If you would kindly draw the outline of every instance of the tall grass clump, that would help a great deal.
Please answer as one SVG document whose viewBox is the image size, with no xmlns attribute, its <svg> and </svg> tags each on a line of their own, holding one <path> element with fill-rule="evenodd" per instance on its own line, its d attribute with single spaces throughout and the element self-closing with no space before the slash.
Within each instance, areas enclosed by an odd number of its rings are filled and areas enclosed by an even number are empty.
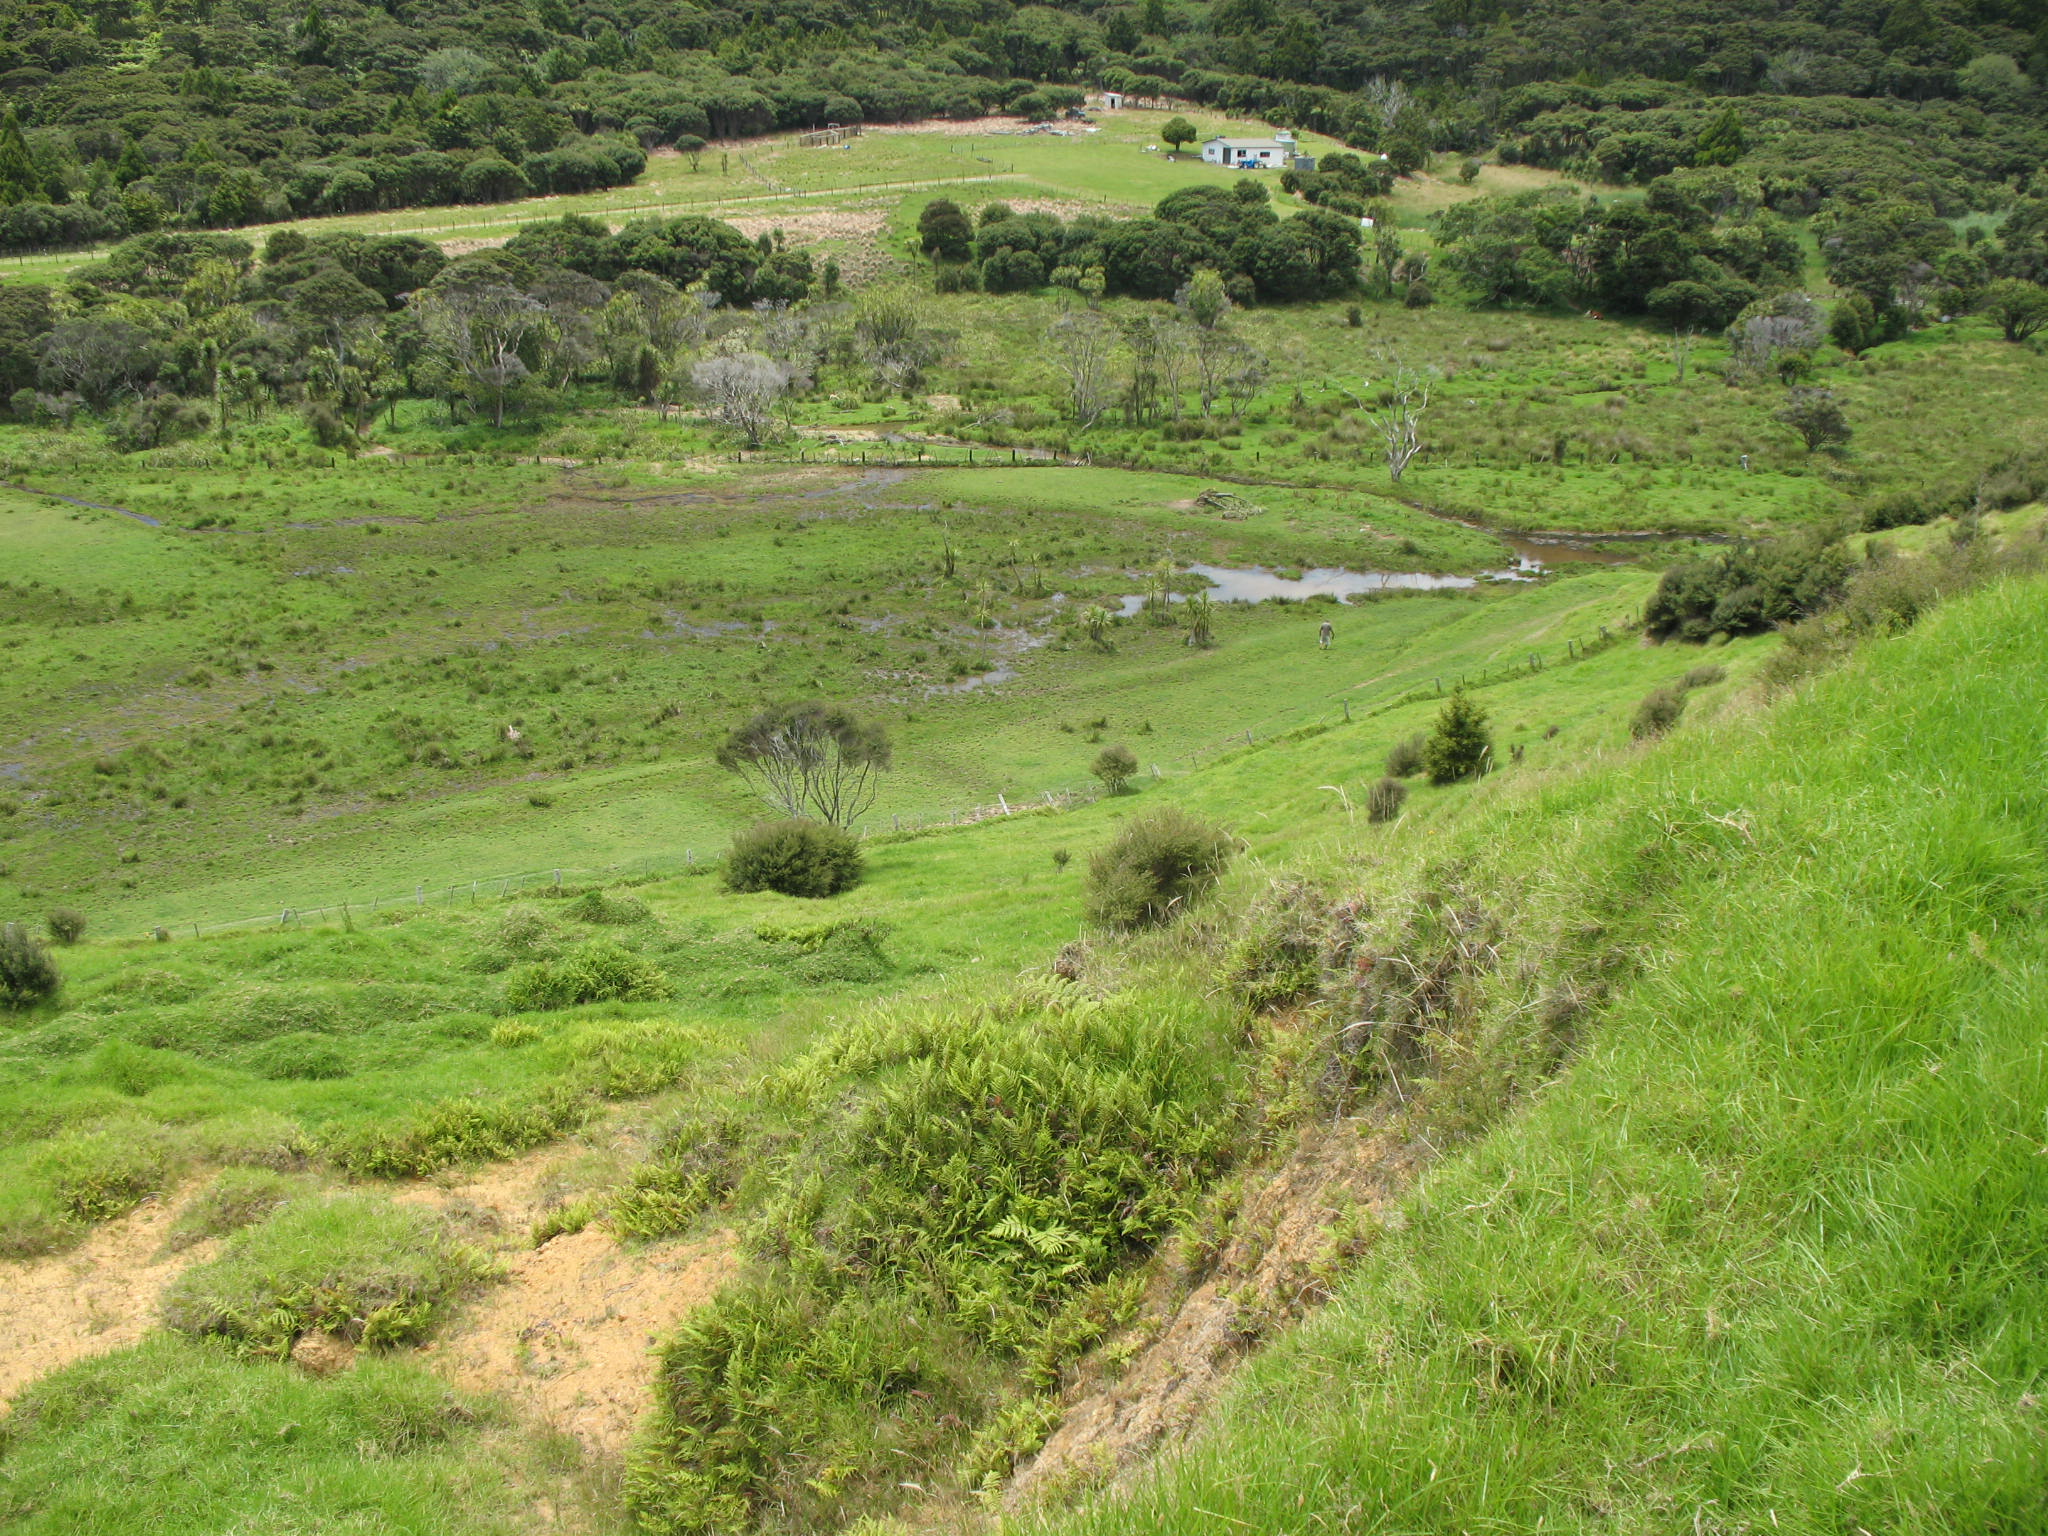
<svg viewBox="0 0 2048 1536">
<path fill-rule="evenodd" d="M 221 1338 L 239 1352 L 283 1358 L 301 1333 L 317 1329 L 372 1346 L 417 1341 L 450 1302 L 494 1272 L 485 1254 L 459 1241 L 440 1216 L 362 1193 L 326 1198 L 293 1201 L 229 1239 L 219 1257 L 184 1272 L 166 1292 L 163 1307 L 168 1326 L 189 1335 Z"/>
<path fill-rule="evenodd" d="M 1045 1514 L 1025 1527 L 1069 1536 L 1327 1528 L 1423 1532 L 1573 1530 L 2016 1531 L 2042 1528 L 2048 1460 L 2039 1399 L 2048 1359 L 2048 1159 L 2040 1154 L 2048 1075 L 2039 1022 L 2048 1009 L 2048 815 L 2032 754 L 2048 704 L 2048 585 L 2004 580 L 1933 612 L 1908 635 L 1873 643 L 1769 712 L 1696 731 L 1651 758 L 1591 770 L 1572 791 L 1522 797 L 1472 834 L 1477 858 L 1508 828 L 1522 849 L 1540 849 L 1546 889 L 1578 893 L 1555 919 L 1639 959 L 1619 972 L 1573 1066 L 1517 1115 L 1444 1160 L 1384 1226 L 1331 1305 L 1246 1370 L 1199 1441 L 1157 1475 L 1079 1512 Z"/>
<path fill-rule="evenodd" d="M 1391 822 L 1399 817 L 1407 799 L 1408 789 L 1402 779 L 1389 775 L 1376 780 L 1369 788 L 1367 799 L 1368 821 L 1375 824 Z"/>
<path fill-rule="evenodd" d="M 1105 1324 L 1092 1298 L 1184 1217 L 1195 1194 L 1231 1154 L 1235 1108 L 1228 1013 L 1186 1000 L 1087 999 L 1065 989 L 966 1011 L 925 1006 L 855 1023 L 783 1071 L 770 1086 L 799 1138 L 760 1173 L 768 1198 L 745 1238 L 758 1267 L 689 1319 L 661 1353 L 655 1417 L 628 1470 L 632 1511 L 653 1530 L 711 1533 L 768 1521 L 786 1529 L 824 1529 L 902 1501 L 906 1467 L 935 1482 L 975 1427 L 999 1411 L 1003 1374 L 1035 1361 L 1042 1381 L 1057 1379 L 1057 1356 L 1087 1346 Z M 698 1178 L 718 1181 L 733 1154 L 712 1155 L 698 1135 L 683 1158 Z"/>
<path fill-rule="evenodd" d="M 1232 834 L 1175 806 L 1166 806 L 1127 821 L 1108 845 L 1091 855 L 1086 881 L 1085 906 L 1089 919 L 1106 927 L 1129 930 L 1170 922 L 1214 886 L 1236 849 Z"/>
<path fill-rule="evenodd" d="M 668 998 L 673 988 L 659 965 L 611 940 L 597 940 L 578 947 L 557 960 L 536 962 L 513 973 L 506 985 L 506 1006 L 516 1011 L 552 1010 L 606 1001 L 645 1002 Z"/>
</svg>

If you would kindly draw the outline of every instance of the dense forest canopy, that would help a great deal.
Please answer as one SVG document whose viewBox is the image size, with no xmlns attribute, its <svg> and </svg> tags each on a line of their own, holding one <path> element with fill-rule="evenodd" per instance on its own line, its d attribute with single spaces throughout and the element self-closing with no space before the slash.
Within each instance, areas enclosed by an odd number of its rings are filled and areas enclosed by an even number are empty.
<svg viewBox="0 0 2048 1536">
<path fill-rule="evenodd" d="M 900 6 L 789 0 L 742 8 L 644 3 L 450 5 L 446 0 L 171 0 L 11 1 L 0 6 L 0 247 L 41 249 L 175 227 L 230 228 L 290 217 L 587 191 L 632 181 L 653 148 L 820 124 L 1058 113 L 1091 85 L 1177 99 L 1330 133 L 1408 167 L 1432 150 L 1480 151 L 1612 180 L 1646 181 L 1680 167 L 1755 162 L 1770 205 L 1805 212 L 1849 184 L 1903 184 L 1943 214 L 1990 203 L 2048 156 L 2040 84 L 2048 58 L 2048 0 L 1713 0 L 1693 5 L 1562 0 L 1398 0 L 1380 5 L 1244 0 L 1028 5 L 982 0 Z"/>
</svg>

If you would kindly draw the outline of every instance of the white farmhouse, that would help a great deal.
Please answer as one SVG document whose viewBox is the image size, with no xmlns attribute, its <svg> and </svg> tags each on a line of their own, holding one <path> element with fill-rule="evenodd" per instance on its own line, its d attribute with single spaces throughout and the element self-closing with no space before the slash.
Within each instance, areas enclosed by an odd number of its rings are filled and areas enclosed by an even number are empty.
<svg viewBox="0 0 2048 1536">
<path fill-rule="evenodd" d="M 1203 143 L 1202 156 L 1205 162 L 1232 167 L 1284 168 L 1295 158 L 1297 149 L 1295 136 L 1287 130 L 1279 130 L 1270 138 L 1232 138 L 1217 136 Z"/>
</svg>

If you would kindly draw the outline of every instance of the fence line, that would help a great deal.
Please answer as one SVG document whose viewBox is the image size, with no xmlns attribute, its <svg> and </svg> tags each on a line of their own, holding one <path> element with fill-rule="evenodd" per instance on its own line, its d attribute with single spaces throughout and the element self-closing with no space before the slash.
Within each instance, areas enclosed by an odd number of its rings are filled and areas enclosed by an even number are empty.
<svg viewBox="0 0 2048 1536">
<path fill-rule="evenodd" d="M 383 912 L 478 905 L 537 890 L 556 891 L 622 879 L 714 869 L 720 860 L 686 845 L 682 858 L 658 855 L 602 866 L 551 866 L 521 872 L 415 884 L 411 892 L 362 900 L 350 897 L 309 908 L 286 906 L 259 915 L 221 921 L 185 920 L 156 926 L 158 937 L 199 936 L 252 927 L 300 928 L 373 919 Z M 1149 764 L 1147 778 L 1164 779 L 1169 767 L 1183 772 L 1248 748 L 1281 740 L 1297 733 L 1370 719 L 1402 706 L 1443 696 L 1451 687 L 1486 688 L 1590 657 L 1618 645 L 1631 627 L 1599 625 L 1597 638 L 1569 637 L 1557 662 L 1534 650 L 1508 665 L 1441 674 L 1427 687 L 1417 686 L 1367 704 L 1345 689 L 1268 714 L 1209 743 Z M 1044 790 L 1014 802 L 999 792 L 994 803 L 943 811 L 893 812 L 860 833 L 891 840 L 1025 814 L 1055 813 L 1095 802 L 1103 792 L 1086 785 Z M 1314 720 L 1297 718 L 1333 703 L 1342 707 L 1341 719 Z"/>
</svg>

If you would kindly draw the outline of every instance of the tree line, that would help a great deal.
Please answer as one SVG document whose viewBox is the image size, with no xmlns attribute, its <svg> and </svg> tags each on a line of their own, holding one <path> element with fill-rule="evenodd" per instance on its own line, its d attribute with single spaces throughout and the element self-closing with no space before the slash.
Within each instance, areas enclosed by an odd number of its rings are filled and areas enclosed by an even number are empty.
<svg viewBox="0 0 2048 1536">
<path fill-rule="evenodd" d="M 1804 213 L 1853 185 L 1903 189 L 1941 214 L 1987 205 L 2048 158 L 2040 82 L 2048 65 L 2048 15 L 2035 0 L 1975 0 L 1965 9 L 1907 0 L 1884 7 L 1649 0 L 1620 13 L 1579 0 L 1538 7 L 1493 0 L 1339 0 L 1314 6 L 1283 0 L 1013 5 L 1004 0 L 927 0 L 912 9 L 854 0 L 770 0 L 765 6 L 668 8 L 647 0 L 367 3 L 363 0 L 0 1 L 0 250 L 71 245 L 163 229 L 236 227 L 297 217 L 585 191 L 632 181 L 655 148 L 700 155 L 707 140 L 819 125 L 1007 114 L 1044 119 L 1080 104 L 1090 86 L 1176 99 L 1328 133 L 1407 172 L 1444 149 L 1642 183 L 1673 170 L 1740 163 L 1763 175 L 1767 205 Z"/>
</svg>

